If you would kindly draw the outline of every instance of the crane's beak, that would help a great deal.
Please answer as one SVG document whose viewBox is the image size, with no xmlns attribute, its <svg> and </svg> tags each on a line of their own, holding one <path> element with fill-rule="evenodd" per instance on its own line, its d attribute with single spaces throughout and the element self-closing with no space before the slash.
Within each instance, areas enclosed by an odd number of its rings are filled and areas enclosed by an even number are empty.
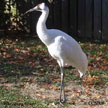
<svg viewBox="0 0 108 108">
<path fill-rule="evenodd" d="M 39 7 L 37 6 L 33 7 L 35 8 L 29 9 L 29 10 L 25 12 L 25 14 L 35 11 L 39 11 Z"/>
<path fill-rule="evenodd" d="M 26 10 L 25 14 L 29 13 L 35 10 L 31 9 L 27 11 Z"/>
</svg>

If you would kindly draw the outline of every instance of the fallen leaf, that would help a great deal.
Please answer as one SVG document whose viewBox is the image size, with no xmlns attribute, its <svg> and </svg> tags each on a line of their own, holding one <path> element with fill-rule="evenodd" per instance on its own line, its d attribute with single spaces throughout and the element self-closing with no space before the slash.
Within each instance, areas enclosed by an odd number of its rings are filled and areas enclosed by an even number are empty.
<svg viewBox="0 0 108 108">
<path fill-rule="evenodd" d="M 40 68 L 41 71 L 44 71 L 44 68 Z"/>
<path fill-rule="evenodd" d="M 60 89 L 56 86 L 52 86 L 48 87 L 51 89 L 58 90 Z"/>
<path fill-rule="evenodd" d="M 55 82 L 61 81 L 61 78 L 56 78 L 58 79 L 54 79 L 54 83 Z"/>
<path fill-rule="evenodd" d="M 72 100 L 72 104 L 75 104 L 75 100 Z"/>
<path fill-rule="evenodd" d="M 42 95 L 40 94 L 36 94 L 37 97 L 42 98 Z"/>
<path fill-rule="evenodd" d="M 22 46 L 24 43 L 25 42 L 21 42 Z"/>
<path fill-rule="evenodd" d="M 24 102 L 24 99 L 17 99 L 18 102 Z"/>
<path fill-rule="evenodd" d="M 95 99 L 97 99 L 101 98 L 101 95 L 98 94 L 92 97 Z"/>
<path fill-rule="evenodd" d="M 25 85 L 23 84 L 19 86 L 21 87 L 20 88 L 24 89 L 25 87 Z"/>
<path fill-rule="evenodd" d="M 0 78 L 0 83 L 6 83 L 8 81 L 4 78 Z"/>
<path fill-rule="evenodd" d="M 77 92 L 76 95 L 77 96 L 79 97 L 80 95 L 81 94 Z"/>
<path fill-rule="evenodd" d="M 91 106 L 87 106 L 89 107 L 84 107 L 87 108 L 94 108 Z"/>
<path fill-rule="evenodd" d="M 49 86 L 45 85 L 44 85 L 39 88 L 42 88 L 49 89 Z"/>
<path fill-rule="evenodd" d="M 65 92 L 71 92 L 71 90 L 65 89 Z"/>
<path fill-rule="evenodd" d="M 20 52 L 20 50 L 16 48 L 13 50 L 16 52 Z"/>
<path fill-rule="evenodd" d="M 41 48 L 43 47 L 40 45 L 39 44 L 36 48 L 40 49 Z"/>
</svg>

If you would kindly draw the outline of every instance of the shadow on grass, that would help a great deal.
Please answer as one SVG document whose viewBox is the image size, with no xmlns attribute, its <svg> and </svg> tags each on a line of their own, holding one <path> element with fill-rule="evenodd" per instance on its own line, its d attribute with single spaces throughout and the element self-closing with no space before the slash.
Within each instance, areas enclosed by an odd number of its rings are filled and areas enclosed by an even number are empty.
<svg viewBox="0 0 108 108">
<path fill-rule="evenodd" d="M 6 79 L 7 82 L 13 82 L 24 81 L 26 80 L 25 77 L 34 77 L 38 78 L 36 80 L 38 83 L 39 81 L 51 83 L 53 79 L 58 77 L 60 74 L 58 71 L 58 66 L 55 60 L 50 57 L 45 46 L 45 45 L 42 44 L 38 38 L 34 38 L 20 39 L 22 38 L 15 39 L 17 38 L 13 39 L 8 38 L 8 39 L 5 38 L 0 40 L 0 48 L 1 52 L 0 53 L 0 75 L 1 79 L 0 81 L 2 84 L 2 78 Z M 89 65 L 92 70 L 89 74 L 87 72 L 87 75 L 92 74 L 90 75 L 99 76 L 99 78 L 102 74 L 101 73 L 99 74 L 99 73 L 100 72 L 104 72 L 105 80 L 107 83 L 107 76 L 108 74 L 106 74 L 108 69 L 107 67 L 107 62 L 104 60 L 107 60 L 107 53 L 108 45 L 106 44 L 101 43 L 97 42 L 89 42 L 85 41 L 87 42 L 80 42 L 81 47 L 83 48 L 86 53 L 90 53 L 91 54 L 89 60 L 90 65 Z M 67 69 L 66 72 L 67 76 L 66 77 L 67 80 L 71 80 L 71 79 L 75 80 L 79 80 L 79 76 L 72 73 L 72 75 L 70 71 L 72 71 L 71 69 Z M 106 66 L 104 67 L 107 69 L 103 70 L 102 69 L 101 66 Z M 48 74 L 54 75 L 53 78 Z M 97 71 L 100 71 L 99 72 L 96 72 L 95 72 L 95 68 Z M 105 64 L 104 65 L 102 64 L 100 63 L 104 63 Z M 106 65 L 105 63 L 103 62 L 106 62 Z M 95 55 L 96 57 L 93 56 Z M 96 74 L 93 73 L 98 73 Z M 97 59 L 98 57 L 98 61 Z"/>
</svg>

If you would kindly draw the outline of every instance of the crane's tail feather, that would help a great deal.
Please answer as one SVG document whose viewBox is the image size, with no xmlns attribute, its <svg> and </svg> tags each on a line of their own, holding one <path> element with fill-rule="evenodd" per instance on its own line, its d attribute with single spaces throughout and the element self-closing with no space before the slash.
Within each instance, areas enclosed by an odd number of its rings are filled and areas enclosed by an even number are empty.
<svg viewBox="0 0 108 108">
<path fill-rule="evenodd" d="M 78 71 L 80 75 L 80 79 L 81 78 L 85 75 L 79 70 Z"/>
</svg>

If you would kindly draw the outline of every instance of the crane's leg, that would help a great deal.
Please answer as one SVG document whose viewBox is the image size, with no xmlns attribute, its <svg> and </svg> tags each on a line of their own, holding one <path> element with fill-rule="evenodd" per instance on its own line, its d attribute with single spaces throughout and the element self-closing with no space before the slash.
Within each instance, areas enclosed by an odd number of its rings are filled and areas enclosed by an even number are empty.
<svg viewBox="0 0 108 108">
<path fill-rule="evenodd" d="M 60 70 L 61 68 L 61 83 L 60 94 L 59 103 L 62 104 L 62 91 L 63 93 L 63 102 L 67 101 L 66 100 L 64 89 L 64 69 L 61 65 Z"/>
</svg>

